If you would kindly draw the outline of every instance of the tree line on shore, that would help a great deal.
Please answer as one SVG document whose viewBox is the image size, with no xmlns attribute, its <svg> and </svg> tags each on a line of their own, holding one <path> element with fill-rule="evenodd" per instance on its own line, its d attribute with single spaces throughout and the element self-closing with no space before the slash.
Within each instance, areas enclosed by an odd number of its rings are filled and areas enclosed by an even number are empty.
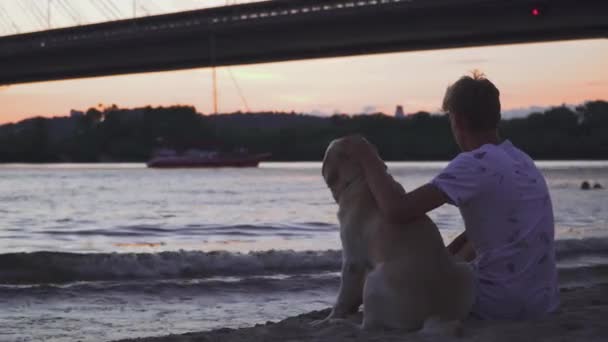
<svg viewBox="0 0 608 342">
<path fill-rule="evenodd" d="M 44 118 L 38 117 L 0 126 L 0 163 L 85 162 L 140 162 L 148 160 L 158 148 L 170 148 L 180 151 L 192 148 L 229 151 L 244 147 L 251 152 L 271 152 L 273 161 L 318 161 L 322 159 L 326 147 L 332 139 L 355 133 L 362 134 L 377 146 L 382 157 L 387 160 L 449 160 L 459 152 L 452 136 L 446 115 L 419 112 L 401 119 L 381 114 L 351 116 L 337 115 L 326 117 L 292 113 L 236 113 L 220 115 L 201 115 L 191 106 L 153 107 L 126 109 L 113 106 L 103 108 L 91 108 L 85 112 L 76 112 L 67 117 Z M 608 101 L 591 101 L 574 108 L 563 106 L 555 107 L 523 117 L 503 120 L 500 127 L 501 137 L 510 140 L 536 159 L 608 159 Z"/>
</svg>

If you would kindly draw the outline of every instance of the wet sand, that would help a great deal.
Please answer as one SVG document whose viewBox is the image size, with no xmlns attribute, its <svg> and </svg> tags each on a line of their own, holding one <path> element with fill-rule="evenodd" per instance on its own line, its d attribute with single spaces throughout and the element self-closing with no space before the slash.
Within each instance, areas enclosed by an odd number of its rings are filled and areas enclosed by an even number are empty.
<svg viewBox="0 0 608 342">
<path fill-rule="evenodd" d="M 561 289 L 561 306 L 559 310 L 539 320 L 521 322 L 501 321 L 482 321 L 471 319 L 463 322 L 461 326 L 452 326 L 439 329 L 431 327 L 417 332 L 381 331 L 371 332 L 361 331 L 350 323 L 333 323 L 313 328 L 310 323 L 326 317 L 330 309 L 316 311 L 293 317 L 277 322 L 269 322 L 252 327 L 237 329 L 221 329 L 210 331 L 155 337 L 128 339 L 120 342 L 134 341 L 143 342 L 184 342 L 205 341 L 240 342 L 251 341 L 255 342 L 278 341 L 333 341 L 340 342 L 363 341 L 398 341 L 402 342 L 413 341 L 498 341 L 513 342 L 536 341 L 579 341 L 583 342 L 608 341 L 608 284 L 588 287 Z M 360 322 L 360 314 L 351 319 Z"/>
</svg>

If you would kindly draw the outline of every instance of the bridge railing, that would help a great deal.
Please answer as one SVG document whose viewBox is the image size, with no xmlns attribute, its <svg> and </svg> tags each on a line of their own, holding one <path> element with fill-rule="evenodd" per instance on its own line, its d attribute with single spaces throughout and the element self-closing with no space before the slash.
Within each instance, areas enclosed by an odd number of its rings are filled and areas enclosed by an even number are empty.
<svg viewBox="0 0 608 342">
<path fill-rule="evenodd" d="M 28 54 L 38 53 L 45 50 L 62 49 L 72 46 L 80 46 L 85 45 L 89 42 L 96 45 L 104 41 L 113 41 L 134 38 L 140 35 L 152 33 L 161 34 L 184 30 L 203 30 L 214 31 L 226 26 L 255 21 L 260 22 L 288 17 L 326 14 L 330 15 L 340 11 L 349 11 L 382 6 L 407 5 L 428 5 L 432 2 L 437 4 L 446 2 L 446 0 L 426 0 L 422 1 L 406 0 L 275 0 L 176 13 L 66 28 L 9 36 L 0 38 L 0 57 L 7 57 Z"/>
</svg>

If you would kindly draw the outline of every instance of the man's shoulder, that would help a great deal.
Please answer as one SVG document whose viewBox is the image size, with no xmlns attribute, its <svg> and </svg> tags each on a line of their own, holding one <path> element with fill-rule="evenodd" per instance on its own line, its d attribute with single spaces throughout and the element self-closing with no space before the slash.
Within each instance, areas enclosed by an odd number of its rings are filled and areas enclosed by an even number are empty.
<svg viewBox="0 0 608 342">
<path fill-rule="evenodd" d="M 480 160 L 480 156 L 485 153 L 478 151 L 480 150 L 474 150 L 472 151 L 466 151 L 461 152 L 452 159 L 449 164 L 462 163 L 475 163 L 476 160 Z"/>
<path fill-rule="evenodd" d="M 468 156 L 466 157 L 470 159 L 475 159 L 481 162 L 486 162 L 490 164 L 496 164 L 496 162 L 504 161 L 507 164 L 515 165 L 521 163 L 525 165 L 534 167 L 534 161 L 527 153 L 516 146 L 509 140 L 506 140 L 499 144 L 486 144 L 473 151 L 465 152 Z M 500 167 L 506 166 L 505 164 Z"/>
<path fill-rule="evenodd" d="M 510 142 L 511 141 L 507 140 L 503 143 L 505 149 L 510 151 L 510 153 L 514 155 L 525 167 L 532 168 L 536 169 L 535 161 L 533 159 L 530 155 Z"/>
<path fill-rule="evenodd" d="M 497 153 L 491 148 L 489 148 L 486 144 L 474 150 L 461 152 L 448 163 L 448 168 L 470 168 L 477 169 L 482 166 L 486 164 L 490 160 L 496 158 L 491 156 Z"/>
</svg>

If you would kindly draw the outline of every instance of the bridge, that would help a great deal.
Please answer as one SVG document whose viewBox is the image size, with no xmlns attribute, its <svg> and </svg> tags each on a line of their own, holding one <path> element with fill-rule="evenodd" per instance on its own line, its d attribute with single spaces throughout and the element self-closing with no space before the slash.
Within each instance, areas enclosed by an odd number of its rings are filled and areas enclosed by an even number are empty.
<svg viewBox="0 0 608 342">
<path fill-rule="evenodd" d="M 368 0 L 274 0 L 109 22 L 8 36 L 0 38 L 0 85 L 99 76 L 208 67 L 406 51 L 608 37 L 608 1 L 604 0 Z"/>
</svg>

